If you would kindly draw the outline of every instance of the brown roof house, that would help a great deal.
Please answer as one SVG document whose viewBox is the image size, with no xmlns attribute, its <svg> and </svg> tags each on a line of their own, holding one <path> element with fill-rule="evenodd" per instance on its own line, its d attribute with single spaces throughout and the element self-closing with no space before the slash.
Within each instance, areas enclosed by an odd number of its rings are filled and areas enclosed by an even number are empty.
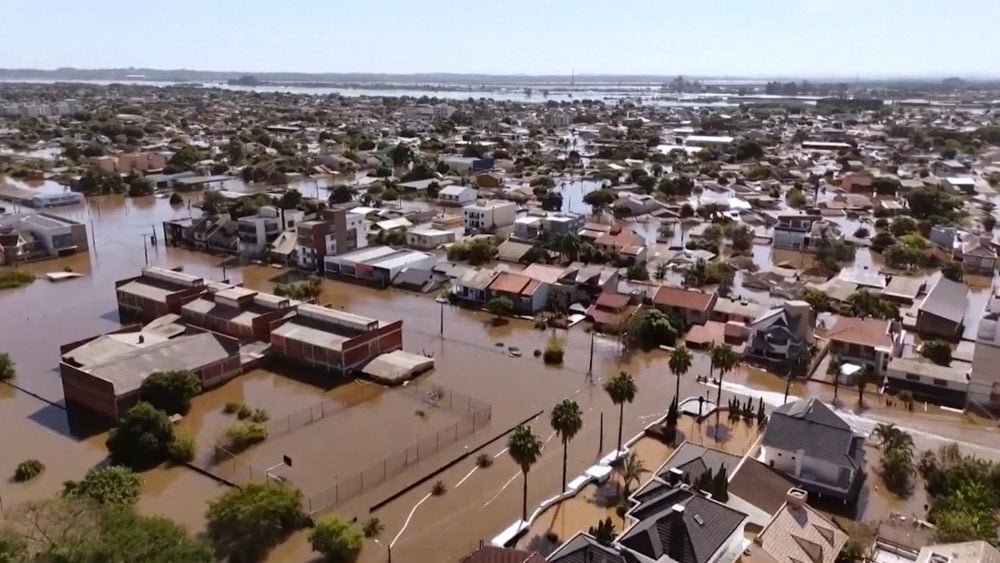
<svg viewBox="0 0 1000 563">
<path fill-rule="evenodd" d="M 654 306 L 666 313 L 675 313 L 681 316 L 687 325 L 702 324 L 707 322 L 717 300 L 717 294 L 694 290 L 665 286 L 660 286 L 653 295 L 651 299 Z"/>
<path fill-rule="evenodd" d="M 937 336 L 956 341 L 962 336 L 964 316 L 969 304 L 967 287 L 964 283 L 954 282 L 942 276 L 918 305 L 917 312 L 916 331 L 922 335 Z"/>
<path fill-rule="evenodd" d="M 623 294 L 608 290 L 600 294 L 598 298 L 592 306 L 586 312 L 598 330 L 610 330 L 619 326 L 636 312 L 638 305 L 634 304 L 630 295 Z"/>
<path fill-rule="evenodd" d="M 886 373 L 891 358 L 901 356 L 905 334 L 898 322 L 872 318 L 839 317 L 827 334 L 829 352 L 838 355 L 841 361 L 872 369 L 875 376 L 881 377 Z M 851 384 L 850 380 L 841 382 Z"/>
<path fill-rule="evenodd" d="M 487 301 L 497 297 L 505 297 L 511 300 L 514 306 L 514 311 L 521 314 L 533 314 L 545 308 L 548 294 L 548 284 L 525 275 L 508 272 L 500 272 L 487 287 Z"/>
<path fill-rule="evenodd" d="M 807 492 L 800 489 L 792 488 L 786 492 L 786 502 L 775 514 L 763 531 L 755 537 L 749 551 L 748 560 L 753 562 L 782 563 L 834 563 L 848 539 L 847 535 L 834 523 L 806 504 Z"/>
</svg>

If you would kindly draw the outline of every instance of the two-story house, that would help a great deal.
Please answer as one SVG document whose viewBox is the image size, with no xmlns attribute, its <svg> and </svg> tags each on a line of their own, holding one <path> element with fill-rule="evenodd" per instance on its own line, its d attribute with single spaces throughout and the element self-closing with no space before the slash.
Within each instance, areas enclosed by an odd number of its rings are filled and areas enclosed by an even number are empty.
<svg viewBox="0 0 1000 563">
<path fill-rule="evenodd" d="M 764 462 L 773 468 L 784 473 L 798 483 L 800 487 L 812 493 L 850 503 L 856 501 L 863 478 L 865 463 L 864 437 L 854 432 L 851 427 L 827 406 L 817 399 L 802 399 L 774 409 L 762 438 L 761 447 Z"/>
<path fill-rule="evenodd" d="M 512 226 L 515 220 L 517 205 L 512 202 L 493 200 L 485 202 L 472 204 L 463 207 L 463 224 L 467 233 L 476 232 L 492 232 L 499 228 Z"/>
<path fill-rule="evenodd" d="M 968 295 L 968 287 L 963 283 L 952 281 L 941 276 L 917 307 L 916 329 L 919 334 L 932 337 L 936 336 L 955 341 L 959 340 L 962 334 L 964 317 L 969 304 Z"/>
<path fill-rule="evenodd" d="M 869 368 L 876 377 L 881 377 L 886 374 L 891 358 L 901 355 L 905 333 L 898 322 L 875 318 L 839 317 L 827 334 L 829 352 L 838 356 L 842 361 Z"/>
<path fill-rule="evenodd" d="M 658 309 L 666 313 L 675 313 L 681 317 L 687 326 L 694 325 L 703 325 L 708 321 L 712 310 L 718 298 L 716 294 L 689 289 L 661 286 L 656 290 L 651 299 L 653 305 Z"/>
<path fill-rule="evenodd" d="M 303 212 L 299 210 L 282 210 L 269 206 L 264 206 L 254 215 L 242 217 L 237 220 L 240 253 L 245 256 L 254 257 L 262 256 L 266 251 L 271 243 L 283 232 L 302 220 Z"/>
<path fill-rule="evenodd" d="M 778 222 L 774 229 L 772 246 L 776 249 L 791 250 L 805 252 L 815 252 L 818 247 L 824 240 L 830 243 L 843 241 L 844 235 L 836 224 L 826 220 L 820 215 L 783 215 L 778 217 Z"/>
<path fill-rule="evenodd" d="M 750 332 L 750 341 L 747 350 L 749 355 L 770 363 L 783 364 L 788 360 L 790 350 L 797 347 L 809 347 L 813 341 L 813 332 L 816 321 L 816 313 L 808 303 L 803 301 L 787 301 L 780 306 L 767 310 L 751 322 L 748 328 Z"/>
</svg>

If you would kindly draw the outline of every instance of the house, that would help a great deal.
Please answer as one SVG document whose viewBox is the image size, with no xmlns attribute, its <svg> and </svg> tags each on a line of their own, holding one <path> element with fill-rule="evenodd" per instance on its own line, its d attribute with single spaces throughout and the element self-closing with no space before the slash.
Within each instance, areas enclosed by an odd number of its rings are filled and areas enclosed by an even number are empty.
<svg viewBox="0 0 1000 563">
<path fill-rule="evenodd" d="M 480 188 L 493 189 L 500 188 L 503 184 L 503 177 L 495 173 L 483 173 L 477 175 L 475 179 L 476 181 L 476 185 Z"/>
<path fill-rule="evenodd" d="M 947 189 L 956 194 L 973 195 L 977 193 L 976 182 L 974 178 L 962 176 L 950 176 L 942 179 L 942 186 Z"/>
<path fill-rule="evenodd" d="M 487 287 L 487 301 L 499 297 L 509 298 L 513 304 L 515 312 L 521 314 L 533 314 L 545 308 L 547 301 L 549 285 L 538 280 L 525 275 L 508 272 L 501 272 L 493 279 Z"/>
<path fill-rule="evenodd" d="M 27 212 L 16 214 L 0 214 L 0 236 L 4 237 L 0 244 L 8 250 L 10 261 L 49 256 L 61 256 L 89 249 L 88 229 L 85 224 L 55 214 L 44 212 Z"/>
<path fill-rule="evenodd" d="M 626 211 L 627 215 L 633 216 L 651 213 L 664 207 L 660 202 L 650 195 L 627 192 L 619 194 L 618 199 L 612 204 L 612 208 L 617 210 L 622 209 Z"/>
<path fill-rule="evenodd" d="M 509 227 L 514 224 L 517 207 L 516 203 L 496 200 L 491 200 L 486 202 L 467 205 L 463 208 L 463 225 L 467 232 L 492 232 L 500 228 Z"/>
<path fill-rule="evenodd" d="M 784 473 L 807 491 L 853 504 L 857 498 L 863 478 L 865 464 L 864 437 L 858 434 L 827 406 L 817 399 L 803 399 L 774 408 L 760 444 L 764 463 Z"/>
<path fill-rule="evenodd" d="M 244 342 L 249 341 L 269 342 L 271 324 L 289 313 L 294 306 L 290 299 L 241 287 L 224 284 L 209 284 L 207 292 L 182 306 L 180 314 L 185 323 L 232 337 Z"/>
<path fill-rule="evenodd" d="M 765 307 L 757 303 L 745 300 L 738 301 L 722 297 L 718 297 L 709 316 L 709 320 L 721 322 L 725 322 L 734 321 L 749 324 L 758 317 L 766 310 Z"/>
<path fill-rule="evenodd" d="M 452 172 L 460 174 L 465 172 L 484 171 L 492 169 L 495 162 L 493 158 L 486 157 L 482 158 L 472 157 L 466 157 L 454 155 L 442 155 L 438 160 L 444 163 Z"/>
<path fill-rule="evenodd" d="M 327 256 L 324 260 L 325 273 L 328 277 L 337 276 L 374 284 L 379 287 L 388 287 L 396 276 L 404 269 L 411 268 L 429 270 L 437 263 L 438 258 L 430 254 L 414 250 L 404 249 L 399 250 L 388 246 L 372 246 L 336 256 Z"/>
<path fill-rule="evenodd" d="M 192 218 L 180 218 L 163 222 L 164 240 L 166 246 L 178 246 L 201 250 L 217 251 L 225 253 L 239 253 L 239 234 L 237 221 L 231 219 L 228 214 L 222 214 L 218 216 L 203 216 L 196 219 Z"/>
<path fill-rule="evenodd" d="M 584 226 L 584 216 L 572 214 L 554 213 L 530 213 L 526 216 L 515 219 L 513 236 L 521 240 L 537 240 L 552 236 L 572 233 L 576 233 Z"/>
<path fill-rule="evenodd" d="M 961 238 L 960 246 L 962 270 L 967 273 L 992 277 L 997 266 L 997 254 L 990 237 L 973 237 L 969 236 Z"/>
<path fill-rule="evenodd" d="M 270 206 L 263 206 L 253 215 L 237 218 L 237 226 L 240 252 L 243 256 L 254 257 L 259 257 L 263 255 L 275 239 L 283 232 L 302 220 L 304 213 L 300 210 L 288 210 L 280 209 Z"/>
<path fill-rule="evenodd" d="M 112 333 L 61 346 L 60 373 L 66 404 L 79 406 L 111 420 L 116 420 L 140 401 L 139 393 L 143 381 L 153 372 L 188 370 L 198 376 L 204 388 L 217 386 L 241 373 L 240 344 L 236 339 L 220 334 L 198 330 L 175 323 L 176 316 L 167 316 L 145 326 L 133 325 Z"/>
<path fill-rule="evenodd" d="M 1000 563 L 1000 549 L 985 541 L 968 541 L 968 542 L 928 545 L 921 548 L 916 557 L 915 563 Z"/>
<path fill-rule="evenodd" d="M 872 185 L 873 179 L 871 175 L 867 173 L 856 172 L 843 175 L 840 181 L 840 188 L 847 192 L 858 193 L 865 192 L 869 193 L 873 190 Z"/>
<path fill-rule="evenodd" d="M 937 336 L 956 341 L 961 337 L 965 313 L 968 307 L 968 289 L 965 284 L 952 281 L 941 276 L 917 307 L 916 331 L 922 335 Z"/>
<path fill-rule="evenodd" d="M 888 388 L 896 392 L 907 391 L 916 399 L 963 410 L 967 403 L 970 380 L 969 365 L 955 361 L 951 366 L 942 366 L 921 358 L 892 358 L 889 362 L 885 375 L 885 380 Z M 966 369 L 959 369 L 962 364 Z"/>
<path fill-rule="evenodd" d="M 123 319 L 134 319 L 144 322 L 149 322 L 164 315 L 171 314 L 180 315 L 183 305 L 197 298 L 207 290 L 204 279 L 200 277 L 158 267 L 145 267 L 139 276 L 115 282 L 119 316 Z"/>
<path fill-rule="evenodd" d="M 409 230 L 406 234 L 407 245 L 412 248 L 424 250 L 431 250 L 443 245 L 455 242 L 457 234 L 453 231 L 423 227 Z"/>
<path fill-rule="evenodd" d="M 611 291 L 605 291 L 600 294 L 595 302 L 587 311 L 587 316 L 593 323 L 597 330 L 604 331 L 616 329 L 638 309 L 637 305 L 633 304 L 631 296 Z"/>
<path fill-rule="evenodd" d="M 440 189 L 437 196 L 438 203 L 442 205 L 463 206 L 475 203 L 478 196 L 478 191 L 472 187 L 456 185 L 452 185 Z"/>
<path fill-rule="evenodd" d="M 594 240 L 594 244 L 598 249 L 622 262 L 629 263 L 645 262 L 647 254 L 647 250 L 644 238 L 630 229 L 616 226 L 609 231 L 598 235 Z"/>
<path fill-rule="evenodd" d="M 1000 365 L 1000 313 L 993 311 L 987 311 L 978 325 L 971 372 L 969 376 L 968 393 L 968 400 L 981 408 L 997 411 L 1000 410 L 1000 369 L 996 368 Z"/>
<path fill-rule="evenodd" d="M 773 516 L 770 521 L 754 539 L 748 553 L 748 561 L 771 561 L 779 563 L 833 563 L 837 560 L 849 537 L 833 522 L 806 504 L 808 492 L 801 489 L 791 488 L 785 495 L 786 502 Z M 768 557 L 760 557 L 756 550 L 760 551 Z"/>
<path fill-rule="evenodd" d="M 686 326 L 706 323 L 718 297 L 715 293 L 709 293 L 695 290 L 662 286 L 656 290 L 651 299 L 653 305 L 658 309 L 668 314 L 674 313 L 680 316 L 685 322 Z"/>
<path fill-rule="evenodd" d="M 898 322 L 875 318 L 839 317 L 827 334 L 828 348 L 830 353 L 838 355 L 842 361 L 870 368 L 875 376 L 880 377 L 885 375 L 891 359 L 901 355 L 905 334 Z"/>
<path fill-rule="evenodd" d="M 288 321 L 278 321 L 271 331 L 271 344 L 275 351 L 288 360 L 325 369 L 344 375 L 349 374 L 380 354 L 402 349 L 402 320 L 388 322 L 311 304 L 302 304 Z"/>
<path fill-rule="evenodd" d="M 484 305 L 488 299 L 488 293 L 487 288 L 499 274 L 498 270 L 485 268 L 481 270 L 472 270 L 466 273 L 454 282 L 453 290 L 453 294 L 459 299 L 475 305 Z"/>
<path fill-rule="evenodd" d="M 774 229 L 772 245 L 775 249 L 791 250 L 805 252 L 815 252 L 821 241 L 825 240 L 831 243 L 843 241 L 844 236 L 836 224 L 826 220 L 820 215 L 783 215 L 778 217 L 778 222 Z"/>
<path fill-rule="evenodd" d="M 489 545 L 485 545 L 481 543 L 478 549 L 464 556 L 460 559 L 460 563 L 545 563 L 545 558 L 537 552 L 531 552 L 518 549 L 500 547 Z"/>
<path fill-rule="evenodd" d="M 809 348 L 813 341 L 813 332 L 816 322 L 816 314 L 809 304 L 803 301 L 787 301 L 780 306 L 768 310 L 752 321 L 748 327 L 750 331 L 750 341 L 747 352 L 752 356 L 767 362 L 783 364 L 788 360 L 790 350 L 797 347 Z"/>
</svg>

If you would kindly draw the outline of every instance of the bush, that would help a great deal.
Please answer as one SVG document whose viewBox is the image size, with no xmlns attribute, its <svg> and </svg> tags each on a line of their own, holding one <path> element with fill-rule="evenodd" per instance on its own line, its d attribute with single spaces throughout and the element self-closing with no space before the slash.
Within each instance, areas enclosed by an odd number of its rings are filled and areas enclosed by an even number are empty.
<svg viewBox="0 0 1000 563">
<path fill-rule="evenodd" d="M 171 442 L 168 447 L 168 456 L 170 460 L 178 464 L 190 462 L 195 458 L 195 444 L 193 436 L 187 433 L 177 433 Z"/>
<path fill-rule="evenodd" d="M 15 365 L 8 353 L 0 353 L 0 381 L 7 381 L 11 379 L 15 376 Z"/>
<path fill-rule="evenodd" d="M 0 272 L 0 289 L 14 289 L 26 286 L 32 283 L 35 279 L 34 275 L 25 271 L 17 269 L 14 269 Z"/>
<path fill-rule="evenodd" d="M 32 479 L 40 474 L 44 470 L 44 466 L 38 459 L 28 459 L 18 464 L 15 470 L 13 478 L 15 482 L 24 482 Z"/>
<path fill-rule="evenodd" d="M 328 561 L 339 562 L 350 562 L 356 559 L 362 547 L 363 535 L 357 526 L 337 516 L 329 516 L 319 520 L 308 534 L 308 538 L 314 550 L 322 554 Z"/>
<path fill-rule="evenodd" d="M 222 443 L 223 447 L 234 453 L 238 453 L 257 443 L 264 441 L 268 435 L 267 428 L 263 424 L 254 422 L 243 422 L 231 426 L 225 431 Z"/>
<path fill-rule="evenodd" d="M 259 423 L 266 422 L 269 418 L 269 414 L 265 409 L 261 408 L 255 408 L 250 416 L 250 420 L 254 422 Z"/>
<path fill-rule="evenodd" d="M 175 206 L 183 205 L 184 201 L 182 196 L 177 192 L 171 194 L 169 201 L 170 205 Z"/>
<path fill-rule="evenodd" d="M 233 555 L 233 560 L 250 561 L 258 559 L 264 550 L 280 542 L 303 523 L 304 519 L 301 508 L 301 492 L 289 486 L 272 482 L 260 483 L 248 483 L 238 488 L 229 489 L 209 504 L 206 514 L 208 537 L 214 542 L 218 556 Z"/>
<path fill-rule="evenodd" d="M 156 372 L 149 375 L 142 383 L 140 391 L 141 399 L 149 403 L 154 407 L 169 414 L 182 414 L 187 412 L 190 407 L 190 400 L 202 391 L 201 380 L 193 372 L 185 370 Z"/>
<path fill-rule="evenodd" d="M 482 468 L 487 468 L 493 465 L 493 457 L 488 454 L 484 452 L 479 454 L 476 459 L 476 463 L 477 467 Z"/>
<path fill-rule="evenodd" d="M 431 491 L 432 495 L 437 496 L 442 496 L 447 490 L 447 488 L 443 481 L 437 480 L 433 486 Z"/>
<path fill-rule="evenodd" d="M 71 481 L 65 482 L 62 496 L 66 498 L 87 498 L 105 506 L 126 507 L 134 505 L 137 501 L 141 493 L 142 483 L 140 476 L 127 467 L 121 466 L 108 466 L 89 470 L 83 480 L 77 482 Z"/>
<path fill-rule="evenodd" d="M 254 411 L 248 406 L 244 404 L 241 404 L 236 414 L 239 420 L 244 420 L 251 417 Z"/>
<path fill-rule="evenodd" d="M 230 401 L 226 402 L 223 408 L 223 412 L 226 414 L 232 414 L 236 413 L 244 408 L 244 403 L 237 401 Z"/>
<path fill-rule="evenodd" d="M 166 457 L 168 447 L 174 438 L 172 425 L 167 414 L 146 402 L 140 402 L 123 416 L 117 427 L 112 430 L 106 442 L 109 453 L 113 463 L 127 466 L 134 469 L 145 469 L 161 463 Z"/>
<path fill-rule="evenodd" d="M 550 338 L 543 353 L 543 360 L 545 364 L 552 365 L 559 365 L 563 363 L 563 359 L 564 351 L 562 343 L 554 337 Z"/>
</svg>

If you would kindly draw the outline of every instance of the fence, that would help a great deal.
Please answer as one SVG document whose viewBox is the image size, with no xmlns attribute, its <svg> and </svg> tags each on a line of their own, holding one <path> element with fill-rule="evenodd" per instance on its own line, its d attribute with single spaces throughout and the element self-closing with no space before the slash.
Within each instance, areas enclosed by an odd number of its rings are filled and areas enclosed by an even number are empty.
<svg viewBox="0 0 1000 563">
<path fill-rule="evenodd" d="M 268 437 L 271 438 L 283 435 L 297 429 L 317 422 L 327 416 L 334 414 L 350 407 L 349 406 L 339 405 L 323 400 L 304 409 L 281 418 L 273 419 L 267 423 Z"/>
<path fill-rule="evenodd" d="M 486 416 L 488 419 L 491 415 L 491 405 L 461 393 L 436 384 L 418 383 L 401 387 L 400 391 L 413 397 L 426 405 L 445 409 L 465 417 Z"/>
<path fill-rule="evenodd" d="M 305 498 L 306 508 L 310 514 L 347 501 L 376 486 L 427 458 L 488 426 L 491 418 L 491 410 L 487 404 L 485 411 L 476 412 L 443 429 L 435 434 L 418 441 L 364 470 L 344 479 L 338 479 L 334 486 L 325 490 Z"/>
<path fill-rule="evenodd" d="M 204 451 L 194 463 L 195 466 L 224 481 L 237 485 L 255 481 L 263 482 L 267 480 L 266 470 L 254 466 L 234 453 L 216 444 L 211 450 Z"/>
</svg>

